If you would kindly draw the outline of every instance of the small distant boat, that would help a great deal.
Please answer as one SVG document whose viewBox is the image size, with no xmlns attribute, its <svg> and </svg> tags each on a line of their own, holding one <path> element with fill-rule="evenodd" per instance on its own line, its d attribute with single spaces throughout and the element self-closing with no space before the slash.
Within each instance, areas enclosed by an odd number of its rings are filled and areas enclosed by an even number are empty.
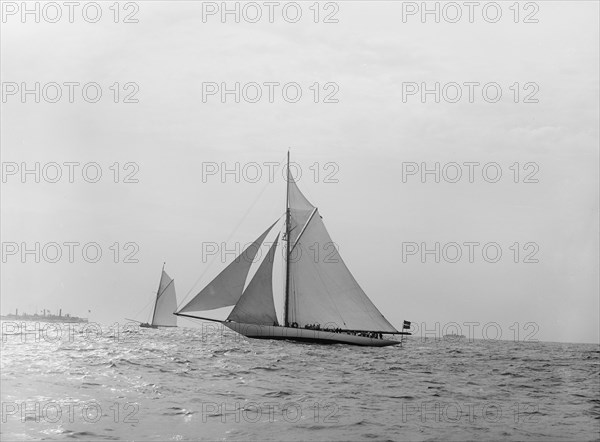
<svg viewBox="0 0 600 442">
<path fill-rule="evenodd" d="M 455 333 L 451 333 L 453 334 L 449 334 L 443 335 L 444 340 L 445 339 L 456 339 L 465 338 L 465 335 L 459 335 Z"/>
<path fill-rule="evenodd" d="M 0 320 L 12 320 L 35 321 L 44 322 L 77 323 L 88 323 L 88 318 L 73 316 L 68 313 L 64 315 L 62 313 L 62 309 L 59 309 L 59 313 L 57 315 L 51 314 L 49 310 L 44 309 L 42 314 L 33 314 L 21 313 L 19 316 L 18 308 L 14 314 L 9 314 L 4 316 L 0 316 Z"/>
<path fill-rule="evenodd" d="M 160 327 L 177 327 L 177 317 L 173 315 L 177 308 L 176 294 L 175 290 L 174 281 L 166 272 L 163 265 L 160 282 L 155 299 L 153 312 L 151 321 L 147 322 L 141 322 L 136 320 L 125 318 L 131 321 L 138 322 L 141 328 L 149 328 L 156 329 Z"/>
<path fill-rule="evenodd" d="M 288 151 L 286 207 L 284 232 L 276 234 L 271 246 L 251 280 L 246 284 L 251 265 L 265 240 L 278 221 L 276 221 L 203 289 L 174 315 L 218 322 L 238 333 L 250 338 L 265 339 L 283 339 L 303 342 L 329 344 L 337 343 L 379 347 L 400 344 L 402 340 L 384 339 L 382 335 L 409 335 L 410 333 L 396 330 L 375 306 L 358 284 L 345 264 L 327 231 L 317 208 L 310 203 L 300 191 L 290 173 Z M 283 253 L 277 255 L 284 257 L 285 285 L 283 291 L 283 311 L 281 322 L 275 309 L 273 283 L 273 270 L 278 242 Z M 218 320 L 190 314 L 230 306 L 235 306 L 226 320 Z M 314 246 L 320 247 L 320 259 L 315 259 Z"/>
</svg>

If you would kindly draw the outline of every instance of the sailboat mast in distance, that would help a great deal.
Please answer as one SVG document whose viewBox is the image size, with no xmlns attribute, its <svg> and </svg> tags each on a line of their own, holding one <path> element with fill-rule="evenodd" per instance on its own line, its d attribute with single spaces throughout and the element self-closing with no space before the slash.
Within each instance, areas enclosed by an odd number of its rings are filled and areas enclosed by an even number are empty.
<svg viewBox="0 0 600 442">
<path fill-rule="evenodd" d="M 154 306 L 150 322 L 142 322 L 135 320 L 131 320 L 135 322 L 140 322 L 140 327 L 145 328 L 172 327 L 177 327 L 177 319 L 174 313 L 177 308 L 176 294 L 174 280 L 165 272 L 164 268 L 166 263 L 163 263 L 160 280 L 154 301 Z"/>
<path fill-rule="evenodd" d="M 173 314 L 177 308 L 176 294 L 174 280 L 164 271 L 165 264 L 163 264 L 163 268 L 161 272 L 161 278 L 158 291 L 156 296 L 154 313 L 152 319 L 151 325 L 155 327 L 159 326 L 164 327 L 177 327 L 177 318 Z"/>
<path fill-rule="evenodd" d="M 286 218 L 285 227 L 286 249 L 286 267 L 285 290 L 284 313 L 284 326 L 288 327 L 289 325 L 288 315 L 289 309 L 289 285 L 290 265 L 289 261 L 290 251 L 290 232 L 289 228 L 290 224 L 289 192 L 290 182 L 290 170 L 289 165 L 290 153 L 288 148 L 287 159 L 287 171 L 286 200 Z"/>
</svg>

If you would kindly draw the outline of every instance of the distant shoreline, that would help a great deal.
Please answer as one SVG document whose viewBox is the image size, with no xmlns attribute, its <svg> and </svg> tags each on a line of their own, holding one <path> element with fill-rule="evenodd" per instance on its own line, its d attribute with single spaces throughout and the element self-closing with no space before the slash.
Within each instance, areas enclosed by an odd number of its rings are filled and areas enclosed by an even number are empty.
<svg viewBox="0 0 600 442">
<path fill-rule="evenodd" d="M 89 322 L 88 318 L 84 318 L 73 316 L 61 316 L 23 315 L 19 316 L 15 315 L 0 315 L 0 320 L 9 321 L 33 321 L 53 323 L 87 323 Z"/>
</svg>

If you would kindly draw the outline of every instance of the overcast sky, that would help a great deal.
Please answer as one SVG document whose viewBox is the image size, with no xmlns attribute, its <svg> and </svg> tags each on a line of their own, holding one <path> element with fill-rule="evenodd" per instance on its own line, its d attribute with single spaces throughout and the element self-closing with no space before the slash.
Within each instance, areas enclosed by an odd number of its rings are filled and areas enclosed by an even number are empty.
<svg viewBox="0 0 600 442">
<path fill-rule="evenodd" d="M 404 319 L 432 328 L 453 322 L 499 323 L 503 339 L 513 339 L 515 329 L 544 341 L 599 342 L 598 270 L 599 7 L 597 2 L 535 2 L 539 10 L 520 10 L 519 23 L 514 23 L 514 11 L 502 2 L 502 19 L 489 24 L 476 9 L 473 21 L 422 23 L 419 15 L 404 16 L 402 2 L 338 2 L 338 10 L 321 4 L 318 24 L 309 3 L 301 3 L 302 20 L 289 24 L 277 9 L 272 23 L 222 23 L 219 16 L 202 16 L 202 4 L 189 2 L 139 2 L 138 23 L 121 23 L 129 11 L 120 10 L 119 23 L 114 23 L 110 3 L 102 3 L 102 20 L 88 24 L 75 10 L 74 23 L 22 23 L 19 15 L 3 15 L 1 73 L 4 88 L 0 131 L 3 163 L 2 240 L 5 253 L 12 243 L 99 243 L 103 256 L 97 263 L 87 263 L 76 248 L 73 263 L 64 255 L 56 264 L 4 253 L 1 286 L 1 313 L 59 308 L 106 324 L 128 317 L 146 319 L 164 260 L 181 298 L 200 289 L 224 265 L 214 261 L 207 270 L 202 244 L 252 241 L 285 211 L 285 183 L 280 170 L 269 184 L 267 167 L 258 181 L 202 174 L 212 164 L 283 162 L 289 146 L 293 160 L 302 167 L 299 187 L 318 208 L 341 255 L 371 300 L 398 329 Z M 270 104 L 265 86 L 259 103 L 221 101 L 220 94 L 203 97 L 203 83 L 299 83 L 303 97 L 296 104 L 282 98 L 280 86 Z M 497 243 L 503 250 L 498 263 L 487 262 L 476 248 L 473 262 L 403 254 L 409 243 Z M 53 183 L 11 172 L 12 163 L 98 162 L 103 175 L 97 183 L 85 182 L 79 165 L 70 184 L 63 165 L 63 179 Z M 66 85 L 57 104 L 17 92 L 12 96 L 9 83 L 95 82 L 103 89 L 98 103 L 86 103 L 77 87 L 71 104 Z M 460 182 L 402 174 L 412 165 L 497 163 L 503 171 L 498 183 L 486 182 L 478 166 L 471 184 L 464 165 Z M 409 84 L 462 84 L 463 99 L 453 103 L 404 94 Z M 496 103 L 488 103 L 476 87 L 472 104 L 464 82 L 498 83 L 503 97 Z M 136 243 L 138 264 L 123 262 L 126 243 Z M 119 184 L 110 168 L 117 161 L 120 166 Z M 120 254 L 116 264 L 111 246 L 118 241 Z M 119 82 L 119 103 L 114 103 L 114 83 Z M 122 103 L 131 91 L 138 103 Z M 122 182 L 130 171 L 138 183 Z M 314 103 L 314 83 L 319 83 L 318 103 Z M 514 163 L 519 163 L 518 183 L 514 182 Z M 322 23 L 327 13 L 339 23 Z M 332 91 L 337 103 L 323 103 Z M 531 13 L 538 23 L 522 23 Z"/>
</svg>

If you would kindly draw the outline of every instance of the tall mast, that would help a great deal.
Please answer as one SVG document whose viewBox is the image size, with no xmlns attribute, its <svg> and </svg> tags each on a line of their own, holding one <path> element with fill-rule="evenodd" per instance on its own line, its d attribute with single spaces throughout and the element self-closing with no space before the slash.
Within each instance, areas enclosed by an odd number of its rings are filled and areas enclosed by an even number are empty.
<svg viewBox="0 0 600 442">
<path fill-rule="evenodd" d="M 163 264 L 161 272 L 161 276 L 160 278 L 156 296 L 155 298 L 154 309 L 152 316 L 152 320 L 151 320 L 150 324 L 153 324 L 155 319 L 156 310 L 156 306 L 158 301 L 158 297 L 160 293 L 160 288 L 162 280 L 162 278 L 164 270 L 165 262 L 163 262 Z"/>
<path fill-rule="evenodd" d="M 284 312 L 284 326 L 289 326 L 288 316 L 289 314 L 289 287 L 290 263 L 289 259 L 290 253 L 290 217 L 289 198 L 290 176 L 289 162 L 290 158 L 290 153 L 288 148 L 287 159 L 287 175 L 286 198 L 286 219 L 285 226 L 286 248 L 286 268 L 285 289 Z"/>
</svg>

